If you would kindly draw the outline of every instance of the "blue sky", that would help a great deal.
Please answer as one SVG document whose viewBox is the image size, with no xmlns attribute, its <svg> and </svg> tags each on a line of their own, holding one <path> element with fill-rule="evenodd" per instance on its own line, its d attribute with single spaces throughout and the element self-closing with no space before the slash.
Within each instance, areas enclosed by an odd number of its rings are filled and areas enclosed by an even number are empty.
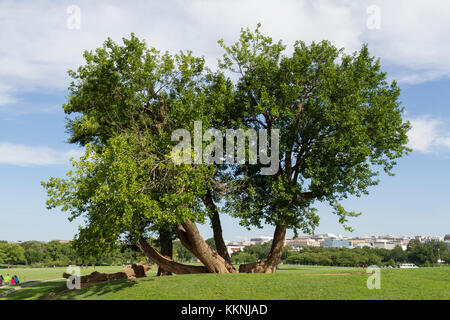
<svg viewBox="0 0 450 320">
<path fill-rule="evenodd" d="M 412 153 L 398 162 L 394 177 L 382 176 L 380 185 L 371 189 L 370 195 L 360 198 L 350 198 L 345 203 L 345 208 L 364 213 L 350 222 L 355 235 L 389 234 L 404 235 L 443 235 L 450 232 L 450 47 L 447 37 L 450 32 L 450 5 L 444 1 L 283 1 L 276 4 L 272 1 L 171 1 L 128 1 L 98 1 L 94 4 L 88 1 L 0 1 L 0 160 L 0 240 L 45 240 L 73 238 L 79 222 L 69 223 L 66 215 L 56 210 L 45 210 L 45 193 L 39 183 L 51 176 L 62 176 L 70 168 L 68 158 L 81 152 L 77 147 L 66 143 L 64 115 L 61 106 L 66 100 L 68 80 L 66 71 L 82 64 L 82 50 L 97 48 L 109 36 L 118 41 L 132 32 L 160 50 L 192 49 L 197 55 L 204 55 L 208 64 L 213 67 L 221 54 L 217 41 L 221 37 L 229 42 L 235 40 L 241 27 L 253 27 L 261 21 L 263 32 L 283 41 L 289 46 L 296 40 L 309 41 L 327 39 L 351 53 L 367 42 L 371 53 L 381 58 L 381 64 L 391 79 L 397 79 L 402 90 L 401 100 L 406 109 L 405 117 L 411 121 L 413 128 L 409 135 Z M 232 218 L 223 216 L 223 222 L 225 240 L 240 240 L 259 235 L 271 236 L 273 229 L 269 227 L 249 231 L 238 226 Z M 317 232 L 348 235 L 326 205 L 318 204 L 321 222 Z M 205 237 L 211 236 L 209 225 L 199 227 Z"/>
</svg>

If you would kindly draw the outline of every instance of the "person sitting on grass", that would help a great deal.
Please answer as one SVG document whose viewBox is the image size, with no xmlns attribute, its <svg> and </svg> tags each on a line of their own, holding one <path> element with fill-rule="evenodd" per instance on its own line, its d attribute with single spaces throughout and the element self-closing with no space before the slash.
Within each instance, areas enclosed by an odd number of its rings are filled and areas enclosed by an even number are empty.
<svg viewBox="0 0 450 320">
<path fill-rule="evenodd" d="M 3 275 L 0 275 L 0 287 L 4 285 L 3 284 L 4 280 Z"/>
<path fill-rule="evenodd" d="M 19 279 L 17 275 L 14 275 L 14 280 L 15 284 L 19 284 L 20 283 Z"/>
<path fill-rule="evenodd" d="M 15 285 L 15 279 L 13 276 L 10 281 L 11 286 L 12 285 Z"/>
<path fill-rule="evenodd" d="M 9 274 L 6 274 L 6 276 L 4 278 L 5 285 L 9 285 L 11 280 L 11 276 L 10 278 Z"/>
</svg>

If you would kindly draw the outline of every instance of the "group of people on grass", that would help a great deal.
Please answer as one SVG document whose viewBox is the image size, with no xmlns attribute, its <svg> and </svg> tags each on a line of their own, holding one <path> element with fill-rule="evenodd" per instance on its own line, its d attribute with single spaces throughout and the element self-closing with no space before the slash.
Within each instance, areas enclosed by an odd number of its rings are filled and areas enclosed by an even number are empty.
<svg viewBox="0 0 450 320">
<path fill-rule="evenodd" d="M 15 275 L 12 277 L 8 274 L 7 273 L 5 277 L 2 276 L 4 275 L 0 275 L 0 287 L 4 285 L 15 285 L 20 283 L 19 279 L 17 275 Z"/>
</svg>

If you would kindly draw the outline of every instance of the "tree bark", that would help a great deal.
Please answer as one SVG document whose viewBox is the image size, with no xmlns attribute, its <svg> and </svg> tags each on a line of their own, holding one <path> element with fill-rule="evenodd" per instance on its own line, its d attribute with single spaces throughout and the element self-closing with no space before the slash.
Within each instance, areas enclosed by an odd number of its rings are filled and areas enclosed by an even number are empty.
<svg viewBox="0 0 450 320">
<path fill-rule="evenodd" d="M 195 224 L 188 219 L 186 222 L 179 226 L 177 232 L 180 240 L 182 244 L 198 258 L 211 273 L 237 273 L 237 270 L 228 262 L 223 258 L 215 251 L 211 248 L 201 236 Z"/>
<path fill-rule="evenodd" d="M 216 204 L 214 203 L 211 190 L 209 190 L 203 199 L 204 204 L 210 211 L 210 216 L 214 239 L 217 251 L 222 258 L 228 263 L 231 264 L 231 259 L 224 241 L 223 238 L 222 230 L 219 213 Z"/>
<path fill-rule="evenodd" d="M 275 229 L 274 236 L 270 252 L 266 258 L 260 261 L 253 263 L 240 265 L 239 272 L 248 273 L 275 273 L 278 265 L 281 259 L 282 251 L 284 244 L 285 237 L 287 228 L 286 226 L 277 225 Z"/>
<path fill-rule="evenodd" d="M 207 273 L 211 272 L 205 267 L 203 266 L 194 266 L 181 264 L 173 261 L 169 259 L 162 255 L 152 247 L 148 243 L 143 237 L 140 237 L 136 244 L 140 249 L 149 259 L 155 263 L 160 267 L 169 272 L 176 274 L 184 274 Z"/>
<path fill-rule="evenodd" d="M 159 240 L 161 249 L 160 253 L 169 259 L 172 259 L 173 253 L 172 232 L 168 230 L 160 230 L 159 233 Z M 171 275 L 173 274 L 169 271 L 164 269 L 163 267 L 159 266 L 157 272 L 157 276 L 164 276 Z"/>
</svg>

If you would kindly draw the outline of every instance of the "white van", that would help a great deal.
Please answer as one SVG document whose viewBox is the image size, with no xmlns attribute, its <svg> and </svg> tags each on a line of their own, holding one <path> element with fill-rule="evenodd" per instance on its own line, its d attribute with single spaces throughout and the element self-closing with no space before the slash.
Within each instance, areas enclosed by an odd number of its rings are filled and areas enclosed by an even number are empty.
<svg viewBox="0 0 450 320">
<path fill-rule="evenodd" d="M 417 268 L 419 267 L 414 264 L 399 264 L 398 268 Z"/>
</svg>

